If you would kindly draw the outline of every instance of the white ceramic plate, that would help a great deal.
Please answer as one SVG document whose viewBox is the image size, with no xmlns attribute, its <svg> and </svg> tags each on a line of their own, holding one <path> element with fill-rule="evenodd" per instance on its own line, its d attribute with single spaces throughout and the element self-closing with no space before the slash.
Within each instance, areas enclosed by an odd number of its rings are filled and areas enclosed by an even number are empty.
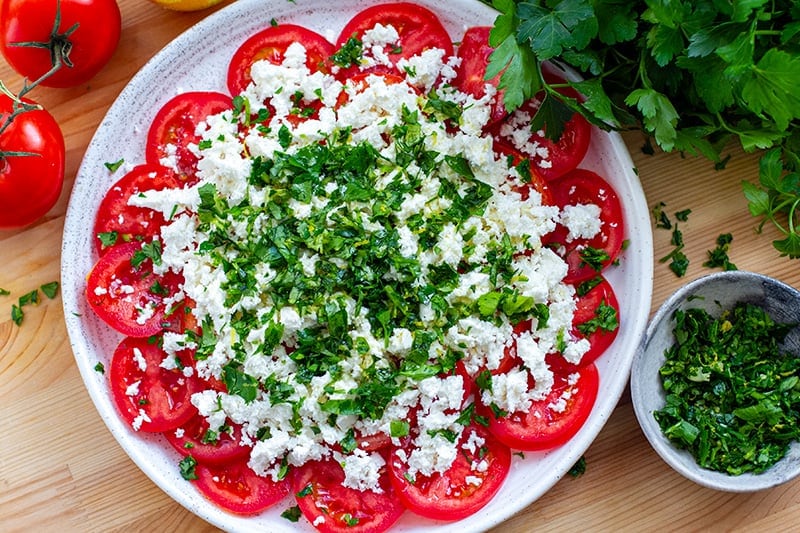
<svg viewBox="0 0 800 533">
<path fill-rule="evenodd" d="M 299 528 L 312 529 L 307 522 L 292 524 L 278 515 L 293 503 L 290 498 L 257 517 L 241 517 L 225 513 L 207 501 L 178 475 L 178 456 L 159 436 L 133 432 L 116 413 L 104 376 L 93 369 L 98 362 L 106 363 L 121 337 L 94 316 L 84 298 L 85 277 L 95 261 L 91 235 L 95 211 L 109 186 L 134 165 L 143 161 L 146 130 L 158 108 L 177 93 L 192 90 L 213 90 L 226 92 L 225 77 L 228 60 L 241 42 L 274 19 L 303 25 L 333 40 L 350 16 L 375 0 L 272 0 L 240 0 L 197 24 L 163 49 L 132 79 L 104 118 L 86 152 L 73 189 L 65 225 L 62 254 L 62 280 L 66 322 L 75 358 L 89 393 L 105 423 L 124 450 L 146 475 L 180 504 L 216 526 L 231 531 L 295 531 Z M 498 494 L 484 510 L 455 524 L 424 520 L 406 512 L 394 529 L 398 531 L 412 531 L 457 529 L 474 531 L 493 527 L 529 505 L 554 485 L 584 453 L 610 416 L 627 383 L 633 356 L 646 326 L 652 294 L 652 238 L 648 206 L 625 145 L 618 135 L 595 132 L 589 154 L 581 166 L 594 169 L 611 181 L 623 204 L 630 245 L 624 253 L 620 266 L 607 273 L 621 303 L 621 328 L 614 345 L 598 362 L 601 380 L 599 396 L 593 411 L 583 428 L 567 445 L 546 453 L 526 453 L 524 459 L 515 457 L 511 473 Z M 456 42 L 468 26 L 493 24 L 496 13 L 476 0 L 415 0 L 436 12 Z M 103 164 L 122 158 L 127 163 L 112 176 Z"/>
</svg>

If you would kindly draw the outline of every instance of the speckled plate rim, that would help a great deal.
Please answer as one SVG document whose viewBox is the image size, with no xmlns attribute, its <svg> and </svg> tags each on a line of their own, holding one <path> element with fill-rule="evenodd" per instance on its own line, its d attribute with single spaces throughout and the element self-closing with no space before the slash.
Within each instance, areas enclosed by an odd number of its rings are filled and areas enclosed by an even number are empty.
<svg viewBox="0 0 800 533">
<path fill-rule="evenodd" d="M 216 526 L 229 531 L 267 530 L 272 532 L 312 530 L 306 522 L 292 524 L 278 515 L 293 503 L 287 499 L 260 515 L 244 517 L 227 514 L 208 502 L 180 477 L 176 465 L 179 456 L 164 444 L 163 436 L 136 434 L 120 420 L 111 401 L 105 377 L 93 369 L 98 362 L 106 363 L 121 337 L 95 318 L 84 299 L 85 278 L 95 260 L 91 235 L 94 213 L 107 188 L 135 164 L 143 161 L 144 139 L 149 123 L 158 107 L 175 94 L 189 90 L 213 90 L 226 92 L 224 77 L 229 56 L 246 37 L 269 24 L 271 19 L 305 25 L 333 40 L 350 15 L 375 2 L 368 0 L 304 0 L 288 1 L 239 0 L 201 21 L 165 47 L 137 73 L 110 108 L 89 145 L 75 181 L 67 213 L 62 244 L 62 289 L 66 324 L 74 356 L 88 392 L 105 424 L 130 458 L 158 486 L 187 509 Z M 606 274 L 621 301 L 621 329 L 609 352 L 597 362 L 601 380 L 599 398 L 582 430 L 565 446 L 545 453 L 526 453 L 524 458 L 515 456 L 508 479 L 490 504 L 478 513 L 458 522 L 449 523 L 424 520 L 407 512 L 392 530 L 407 531 L 486 530 L 522 510 L 550 489 L 586 451 L 610 416 L 628 382 L 632 358 L 645 329 L 652 296 L 653 249 L 649 210 L 627 148 L 619 135 L 596 132 L 583 167 L 594 169 L 608 178 L 622 200 L 630 245 L 621 257 L 621 264 Z M 492 24 L 497 13 L 476 0 L 418 0 L 438 14 L 452 36 L 459 37 L 468 26 Z M 103 163 L 122 159 L 127 163 L 112 174 Z"/>
<path fill-rule="evenodd" d="M 775 487 L 800 475 L 800 442 L 793 443 L 781 467 L 774 467 L 760 475 L 747 473 L 735 476 L 700 468 L 689 451 L 676 449 L 664 434 L 652 414 L 665 405 L 665 395 L 657 371 L 667 359 L 662 349 L 653 354 L 648 351 L 657 334 L 671 342 L 675 339 L 672 333 L 665 333 L 660 328 L 673 323 L 672 316 L 676 310 L 699 306 L 714 314 L 718 308 L 717 301 L 724 308 L 729 308 L 737 302 L 748 301 L 758 304 L 763 301 L 766 286 L 774 285 L 776 289 L 800 302 L 800 291 L 787 284 L 759 273 L 744 271 L 729 271 L 709 274 L 693 280 L 672 293 L 657 310 L 650 322 L 632 363 L 631 396 L 635 414 L 642 431 L 656 453 L 670 466 L 686 478 L 704 487 L 721 491 L 739 493 L 760 491 Z M 737 285 L 744 290 L 740 292 L 731 291 L 722 298 L 715 300 L 687 300 L 692 296 L 703 294 L 703 287 L 719 281 Z M 800 319 L 800 308 L 796 312 Z"/>
</svg>

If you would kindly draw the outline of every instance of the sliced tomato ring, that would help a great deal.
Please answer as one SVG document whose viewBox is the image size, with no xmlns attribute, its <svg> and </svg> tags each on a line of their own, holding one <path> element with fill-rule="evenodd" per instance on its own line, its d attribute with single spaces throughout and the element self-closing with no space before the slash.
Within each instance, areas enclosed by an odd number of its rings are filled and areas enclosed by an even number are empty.
<svg viewBox="0 0 800 533">
<path fill-rule="evenodd" d="M 435 13 L 419 5 L 406 2 L 398 2 L 373 5 L 357 13 L 343 28 L 336 42 L 336 50 L 340 49 L 351 38 L 363 40 L 365 32 L 374 29 L 376 25 L 391 26 L 397 31 L 399 41 L 383 47 L 383 52 L 388 58 L 390 65 L 379 64 L 368 68 L 369 71 L 403 73 L 396 66 L 401 59 L 408 59 L 430 49 L 438 48 L 444 50 L 444 59 L 453 55 L 453 48 L 450 36 Z M 363 70 L 361 66 L 350 66 L 339 71 L 337 77 L 342 80 L 349 79 L 358 72 Z"/>
<path fill-rule="evenodd" d="M 335 460 L 330 460 L 308 462 L 294 471 L 292 478 L 292 490 L 302 513 L 319 531 L 333 533 L 356 532 L 354 533 L 384 531 L 397 521 L 405 510 L 395 494 L 384 467 L 379 483 L 382 490 L 380 493 L 370 490 L 363 491 L 343 486 L 345 474 L 341 466 Z"/>
<path fill-rule="evenodd" d="M 389 458 L 390 479 L 398 497 L 405 507 L 419 515 L 438 520 L 457 520 L 474 514 L 487 504 L 499 490 L 510 469 L 511 450 L 481 425 L 473 424 L 465 428 L 458 446 L 459 452 L 453 464 L 447 471 L 426 476 L 421 474 L 409 475 L 409 467 L 404 459 L 410 452 L 411 441 L 404 447 L 395 448 Z"/>
<path fill-rule="evenodd" d="M 507 116 L 502 89 L 498 89 L 502 72 L 490 80 L 486 80 L 486 71 L 490 61 L 490 56 L 495 50 L 489 43 L 490 26 L 477 26 L 468 28 L 465 32 L 458 47 L 457 56 L 461 61 L 457 71 L 457 75 L 453 82 L 453 86 L 465 93 L 471 95 L 477 99 L 483 98 L 486 94 L 486 85 L 493 86 L 497 92 L 492 102 L 489 125 L 499 122 Z"/>
<path fill-rule="evenodd" d="M 301 26 L 290 24 L 282 24 L 271 26 L 255 34 L 246 40 L 235 52 L 229 64 L 227 76 L 227 86 L 232 96 L 240 95 L 252 81 L 251 68 L 256 61 L 265 60 L 278 65 L 283 63 L 286 51 L 292 43 L 301 43 L 306 48 L 306 66 L 313 72 L 320 71 L 326 73 L 330 72 L 331 66 L 329 59 L 335 51 L 334 45 L 317 33 Z"/>
<path fill-rule="evenodd" d="M 175 430 L 165 432 L 165 438 L 180 454 L 186 456 L 191 455 L 197 462 L 205 464 L 225 464 L 235 459 L 247 456 L 251 448 L 240 444 L 241 434 L 241 427 L 231 423 L 225 427 L 211 430 L 205 417 L 197 414 Z"/>
<path fill-rule="evenodd" d="M 194 483 L 197 488 L 205 497 L 225 510 L 238 514 L 247 515 L 256 514 L 269 508 L 289 494 L 289 483 L 284 480 L 276 482 L 269 477 L 258 476 L 247 464 L 247 458 L 239 458 L 221 465 L 216 465 L 197 463 L 195 470 L 197 478 Z"/>
<path fill-rule="evenodd" d="M 610 283 L 601 276 L 597 284 L 585 293 L 578 297 L 576 310 L 573 316 L 573 326 L 572 335 L 578 338 L 586 338 L 590 344 L 589 351 L 584 354 L 580 362 L 581 365 L 593 362 L 605 352 L 615 339 L 619 331 L 620 307 L 614 291 Z M 592 283 L 592 279 L 584 283 Z"/>
<path fill-rule="evenodd" d="M 611 185 L 596 173 L 585 169 L 577 169 L 549 183 L 555 203 L 563 210 L 566 206 L 587 205 L 597 205 L 600 209 L 600 232 L 592 238 L 574 238 L 569 241 L 569 229 L 559 223 L 553 232 L 544 237 L 543 242 L 556 248 L 563 256 L 569 267 L 565 282 L 576 284 L 592 278 L 615 261 L 621 252 L 625 234 L 622 208 L 619 198 Z"/>
<path fill-rule="evenodd" d="M 107 250 L 94 266 L 87 279 L 86 295 L 87 301 L 97 316 L 122 334 L 135 337 L 147 337 L 165 330 L 174 330 L 178 331 L 182 328 L 183 316 L 180 312 L 180 307 L 167 309 L 166 299 L 178 293 L 183 277 L 169 272 L 162 276 L 153 275 L 152 259 L 140 257 L 143 247 L 149 244 L 135 241 L 115 245 Z"/>
<path fill-rule="evenodd" d="M 543 130 L 532 131 L 528 137 L 520 140 L 518 131 L 531 130 L 531 121 L 538 111 L 544 94 L 540 94 L 525 102 L 501 122 L 491 126 L 491 133 L 498 143 L 507 145 L 530 157 L 532 167 L 547 180 L 553 180 L 578 167 L 588 151 L 591 142 L 592 128 L 588 121 L 579 113 L 575 112 L 566 123 L 559 139 L 554 141 L 546 136 Z M 555 84 L 567 83 L 559 76 L 545 70 L 542 74 L 548 83 Z M 580 95 L 569 86 L 558 88 L 559 92 L 571 98 L 580 99 Z"/>
<path fill-rule="evenodd" d="M 555 383 L 547 398 L 534 402 L 528 411 L 512 413 L 499 417 L 490 409 L 483 406 L 479 408 L 480 412 L 489 419 L 489 430 L 502 442 L 514 449 L 526 451 L 538 451 L 547 450 L 565 444 L 580 430 L 589 416 L 596 399 L 599 387 L 599 374 L 595 365 L 591 363 L 583 366 L 571 373 L 555 373 Z"/>
<path fill-rule="evenodd" d="M 186 376 L 180 368 L 193 364 L 191 354 L 185 352 L 178 356 L 181 364 L 171 370 L 160 365 L 169 355 L 159 347 L 157 342 L 150 339 L 127 337 L 120 342 L 115 350 L 110 363 L 109 378 L 112 397 L 117 408 L 123 418 L 137 431 L 154 432 L 162 432 L 175 429 L 195 415 L 197 411 L 191 403 L 191 395 L 199 391 L 198 383 L 194 378 Z"/>
<path fill-rule="evenodd" d="M 554 205 L 554 199 L 547 180 L 531 165 L 530 159 L 514 148 L 506 144 L 494 142 L 494 150 L 500 154 L 510 159 L 510 163 L 516 168 L 522 182 L 516 185 L 516 189 L 522 196 L 523 200 L 527 200 L 532 189 L 541 194 L 541 205 Z"/>
<path fill-rule="evenodd" d="M 200 137 L 197 133 L 197 126 L 209 116 L 232 108 L 232 100 L 230 96 L 218 92 L 194 91 L 177 95 L 163 105 L 154 118 L 148 131 L 145 150 L 146 163 L 165 165 L 179 174 L 183 180 L 191 184 L 195 182 L 198 158 L 190 147 L 199 143 Z"/>
<path fill-rule="evenodd" d="M 183 183 L 172 171 L 160 165 L 144 164 L 135 167 L 116 182 L 105 195 L 98 208 L 94 226 L 95 244 L 98 253 L 103 253 L 108 246 L 104 244 L 103 236 L 116 235 L 115 242 L 128 242 L 138 237 L 148 241 L 160 233 L 160 229 L 166 222 L 161 212 L 127 204 L 130 198 L 146 191 L 180 188 Z"/>
</svg>

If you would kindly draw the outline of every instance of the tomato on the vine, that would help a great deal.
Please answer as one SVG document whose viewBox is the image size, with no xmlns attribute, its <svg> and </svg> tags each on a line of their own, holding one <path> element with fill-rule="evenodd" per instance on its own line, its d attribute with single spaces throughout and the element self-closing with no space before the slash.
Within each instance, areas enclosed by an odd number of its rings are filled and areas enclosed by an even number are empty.
<svg viewBox="0 0 800 533">
<path fill-rule="evenodd" d="M 62 59 L 62 65 L 56 72 L 40 82 L 44 86 L 61 88 L 81 85 L 93 77 L 108 63 L 117 47 L 121 31 L 121 15 L 116 0 L 3 0 L 0 6 L 0 52 L 17 72 L 32 81 L 38 80 L 52 69 L 54 54 Z"/>
<path fill-rule="evenodd" d="M 0 228 L 12 228 L 25 226 L 40 218 L 51 209 L 58 199 L 61 192 L 64 178 L 65 146 L 63 135 L 57 123 L 50 113 L 42 109 L 33 109 L 17 114 L 6 127 L 1 129 L 13 112 L 13 103 L 10 97 L 0 94 Z"/>
</svg>

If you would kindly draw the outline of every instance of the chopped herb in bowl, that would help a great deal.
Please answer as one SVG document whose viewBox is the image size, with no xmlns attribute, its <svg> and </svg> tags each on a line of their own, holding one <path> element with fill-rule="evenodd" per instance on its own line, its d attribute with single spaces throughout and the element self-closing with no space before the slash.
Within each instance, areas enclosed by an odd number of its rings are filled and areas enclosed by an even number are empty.
<svg viewBox="0 0 800 533">
<path fill-rule="evenodd" d="M 674 333 L 676 343 L 666 351 L 667 360 L 660 370 L 661 381 L 666 392 L 666 406 L 653 413 L 665 435 L 680 447 L 688 449 L 702 467 L 734 475 L 747 472 L 760 473 L 773 465 L 785 455 L 791 441 L 800 439 L 800 359 L 782 349 L 780 343 L 793 326 L 775 323 L 763 308 L 749 303 L 739 303 L 716 319 L 703 309 L 676 310 Z"/>
<path fill-rule="evenodd" d="M 800 291 L 776 279 L 754 272 L 732 270 L 710 274 L 694 280 L 677 290 L 661 305 L 652 318 L 632 364 L 630 385 L 632 402 L 639 425 L 652 447 L 666 463 L 686 478 L 705 487 L 732 492 L 750 492 L 772 488 L 800 476 Z"/>
</svg>

